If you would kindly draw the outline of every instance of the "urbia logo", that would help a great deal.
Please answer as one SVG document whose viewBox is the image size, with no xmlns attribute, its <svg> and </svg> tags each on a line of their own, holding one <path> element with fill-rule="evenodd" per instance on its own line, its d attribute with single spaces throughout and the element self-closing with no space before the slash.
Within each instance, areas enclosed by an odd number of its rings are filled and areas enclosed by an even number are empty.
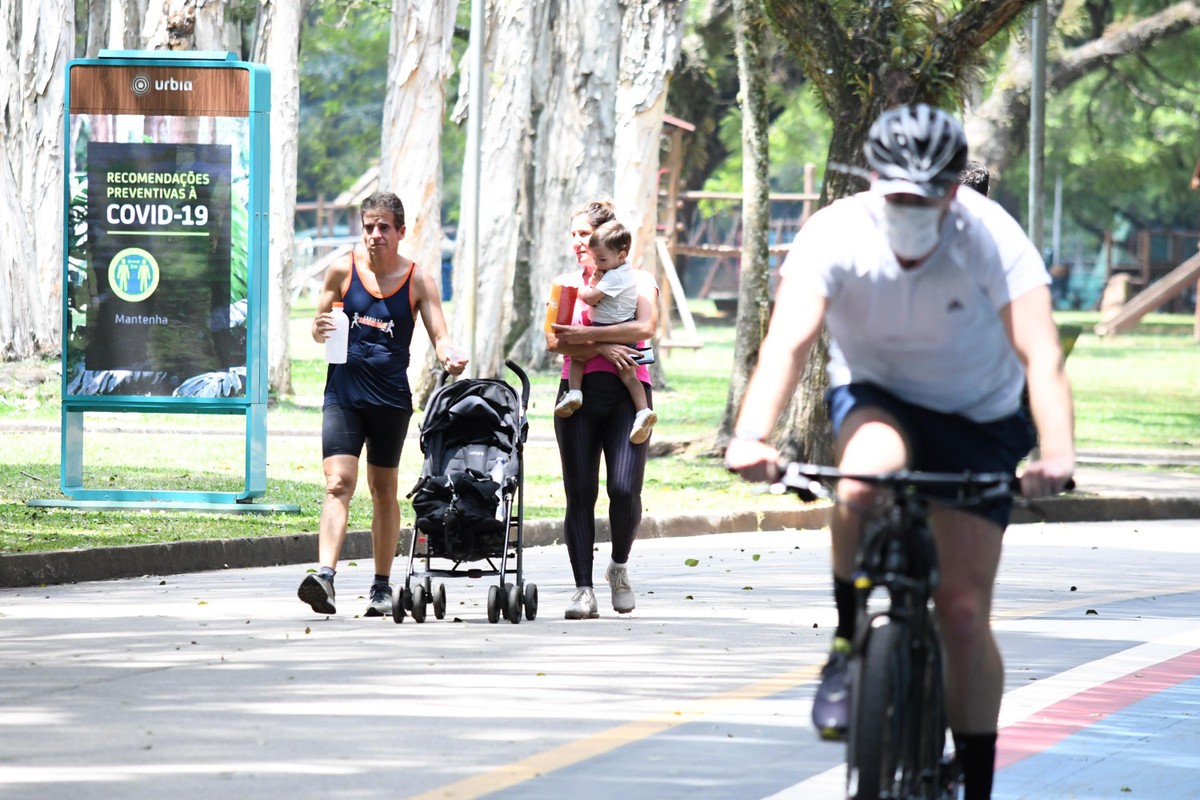
<svg viewBox="0 0 1200 800">
<path fill-rule="evenodd" d="M 140 97 L 145 95 L 150 90 L 151 82 L 150 78 L 143 73 L 137 73 L 132 78 L 130 87 L 133 94 Z"/>
<path fill-rule="evenodd" d="M 185 92 L 189 92 L 193 91 L 193 86 L 191 81 L 177 81 L 174 77 L 163 80 L 154 80 L 154 88 L 159 91 Z"/>
</svg>

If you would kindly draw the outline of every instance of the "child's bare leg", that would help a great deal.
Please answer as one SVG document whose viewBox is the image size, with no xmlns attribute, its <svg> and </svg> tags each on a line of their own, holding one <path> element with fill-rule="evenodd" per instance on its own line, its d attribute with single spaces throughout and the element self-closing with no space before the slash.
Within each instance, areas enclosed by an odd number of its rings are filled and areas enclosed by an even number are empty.
<svg viewBox="0 0 1200 800">
<path fill-rule="evenodd" d="M 555 415 L 562 418 L 571 417 L 583 404 L 583 397 L 581 389 L 584 374 L 585 362 L 579 359 L 571 359 L 568 372 L 568 391 L 564 394 L 557 404 L 554 411 Z"/>
<path fill-rule="evenodd" d="M 644 386 L 637 377 L 637 367 L 624 367 L 619 370 L 618 374 L 621 381 L 627 389 L 633 401 L 636 411 L 646 410 L 648 406 Z"/>
</svg>

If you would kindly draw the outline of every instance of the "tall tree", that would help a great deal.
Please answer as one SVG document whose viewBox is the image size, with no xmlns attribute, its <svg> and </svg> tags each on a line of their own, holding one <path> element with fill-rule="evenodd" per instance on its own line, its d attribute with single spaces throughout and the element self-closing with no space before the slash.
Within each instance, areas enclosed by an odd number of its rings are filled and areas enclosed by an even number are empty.
<svg viewBox="0 0 1200 800">
<path fill-rule="evenodd" d="M 871 122 L 886 108 L 902 103 L 921 102 L 955 107 L 976 77 L 987 51 L 986 44 L 1011 25 L 1033 0 L 968 0 L 956 8 L 945 8 L 914 0 L 872 0 L 850 4 L 826 0 L 763 0 L 765 7 L 828 110 L 834 126 L 821 202 L 829 202 L 865 187 L 862 146 Z M 827 356 L 823 338 L 811 357 L 798 392 L 786 416 L 783 434 L 785 449 L 810 461 L 828 462 L 832 454 L 823 394 Z"/>
<path fill-rule="evenodd" d="M 58 350 L 61 327 L 62 280 L 64 80 L 66 64 L 73 57 L 74 3 L 69 0 L 15 0 L 5 3 L 0 16 L 0 150 L 0 286 L 0 357 L 8 360 L 48 355 Z"/>
<path fill-rule="evenodd" d="M 229 0 L 158 0 L 147 3 L 142 33 L 145 50 L 197 50 L 241 53 L 242 47 L 241 29 L 232 15 Z"/>
<path fill-rule="evenodd" d="M 652 2 L 628 3 L 622 21 L 621 45 L 616 98 L 616 124 L 614 144 L 615 183 L 614 200 L 619 216 L 630 222 L 633 239 L 631 262 L 635 267 L 656 272 L 656 214 L 647 212 L 657 209 L 659 153 L 667 96 L 673 69 L 680 52 L 686 3 L 681 0 L 653 0 Z"/>
<path fill-rule="evenodd" d="M 279 395 L 291 395 L 290 315 L 291 281 L 294 260 L 297 157 L 297 141 L 299 126 L 299 76 L 298 57 L 301 27 L 305 4 L 296 0 L 260 0 L 254 46 L 254 60 L 266 64 L 271 72 L 271 154 L 270 171 L 271 201 L 269 227 L 268 358 L 268 381 L 272 390 Z"/>
<path fill-rule="evenodd" d="M 741 91 L 743 164 L 742 173 L 742 252 L 740 263 L 734 361 L 726 407 L 718 435 L 718 447 L 727 444 L 753 367 L 756 362 L 769 317 L 769 179 L 768 107 L 765 62 L 763 57 L 766 22 L 759 0 L 735 0 L 735 29 Z"/>
<path fill-rule="evenodd" d="M 454 66 L 451 57 L 457 4 L 451 0 L 393 0 L 387 88 L 384 104 L 381 148 L 380 187 L 399 193 L 405 205 L 407 234 L 401 249 L 441 284 L 441 243 L 443 238 L 441 214 L 441 137 L 446 111 L 446 88 Z M 418 387 L 421 376 L 431 374 L 426 365 L 426 339 L 416 336 L 410 366 L 410 385 Z"/>
</svg>

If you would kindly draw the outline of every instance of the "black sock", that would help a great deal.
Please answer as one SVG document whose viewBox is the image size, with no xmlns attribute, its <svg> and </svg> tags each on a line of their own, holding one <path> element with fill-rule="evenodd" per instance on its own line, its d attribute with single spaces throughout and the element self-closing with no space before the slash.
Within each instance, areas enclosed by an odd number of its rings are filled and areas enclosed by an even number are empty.
<svg viewBox="0 0 1200 800">
<path fill-rule="evenodd" d="M 852 642 L 855 631 L 856 614 L 855 601 L 855 589 L 852 582 L 840 579 L 834 576 L 834 596 L 837 612 L 838 621 L 835 636 Z"/>
<path fill-rule="evenodd" d="M 334 579 L 336 572 L 333 568 L 323 566 L 318 569 L 318 576 L 332 582 Z"/>
<path fill-rule="evenodd" d="M 955 732 L 953 736 L 956 749 L 956 757 L 963 774 L 963 800 L 990 800 L 993 781 L 997 738 L 997 733 L 962 734 Z"/>
<path fill-rule="evenodd" d="M 374 574 L 373 584 L 390 585 L 390 576 L 386 575 Z"/>
</svg>

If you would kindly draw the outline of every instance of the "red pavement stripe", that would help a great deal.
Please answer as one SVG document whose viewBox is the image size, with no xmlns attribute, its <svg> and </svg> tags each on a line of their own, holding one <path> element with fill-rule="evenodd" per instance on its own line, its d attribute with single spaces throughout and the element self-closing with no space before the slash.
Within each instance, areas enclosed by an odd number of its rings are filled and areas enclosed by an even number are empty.
<svg viewBox="0 0 1200 800">
<path fill-rule="evenodd" d="M 1200 648 L 1081 692 L 1056 703 L 1027 718 L 1000 730 L 995 769 L 1000 770 L 1046 750 L 1066 738 L 1151 695 L 1171 688 L 1200 674 Z"/>
</svg>

